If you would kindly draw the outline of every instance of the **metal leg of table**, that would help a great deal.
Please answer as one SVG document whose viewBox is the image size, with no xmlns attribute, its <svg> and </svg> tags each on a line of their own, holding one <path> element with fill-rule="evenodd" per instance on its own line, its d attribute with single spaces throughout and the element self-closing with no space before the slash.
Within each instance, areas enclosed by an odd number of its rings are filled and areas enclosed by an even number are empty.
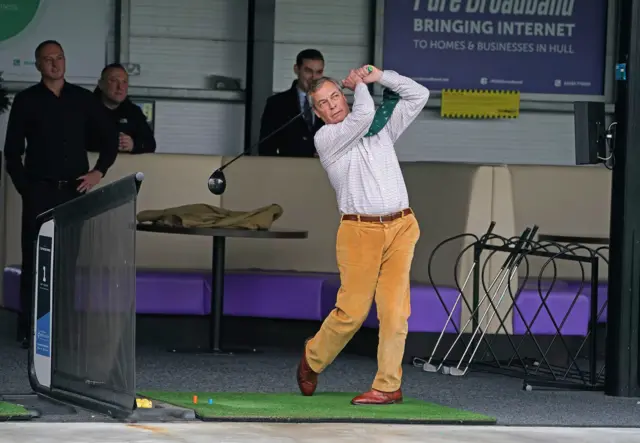
<svg viewBox="0 0 640 443">
<path fill-rule="evenodd" d="M 223 237 L 213 237 L 212 267 L 211 305 L 210 309 L 209 330 L 209 351 L 222 353 L 221 344 L 221 335 L 223 308 L 224 286 L 225 250 L 226 239 Z"/>
<path fill-rule="evenodd" d="M 184 352 L 217 355 L 231 355 L 239 353 L 253 353 L 258 351 L 253 348 L 223 348 L 222 341 L 222 327 L 224 304 L 225 255 L 226 237 L 213 237 L 212 264 L 211 308 L 209 320 L 209 343 L 207 348 L 198 348 L 187 350 L 172 350 L 172 352 Z"/>
</svg>

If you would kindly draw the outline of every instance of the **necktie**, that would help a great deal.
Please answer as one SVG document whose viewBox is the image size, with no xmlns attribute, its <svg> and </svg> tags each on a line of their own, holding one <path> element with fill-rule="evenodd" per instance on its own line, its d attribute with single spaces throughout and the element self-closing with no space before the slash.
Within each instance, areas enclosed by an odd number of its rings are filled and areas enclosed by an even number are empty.
<svg viewBox="0 0 640 443">
<path fill-rule="evenodd" d="M 372 123 L 369 130 L 365 135 L 366 138 L 377 134 L 384 128 L 392 114 L 394 109 L 400 98 L 399 94 L 396 93 L 387 88 L 383 89 L 383 101 L 381 106 L 377 109 Z"/>
<path fill-rule="evenodd" d="M 305 96 L 303 104 L 303 117 L 309 129 L 311 130 L 313 126 L 313 114 L 307 97 Z"/>
</svg>

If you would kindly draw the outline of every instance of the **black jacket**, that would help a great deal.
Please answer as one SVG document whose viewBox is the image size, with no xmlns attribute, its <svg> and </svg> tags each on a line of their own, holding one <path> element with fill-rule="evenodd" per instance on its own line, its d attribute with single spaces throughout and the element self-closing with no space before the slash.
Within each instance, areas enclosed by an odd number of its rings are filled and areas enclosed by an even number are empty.
<svg viewBox="0 0 640 443">
<path fill-rule="evenodd" d="M 302 116 L 270 138 L 259 146 L 259 155 L 295 157 L 313 157 L 316 152 L 313 138 L 315 134 L 324 124 L 316 115 L 313 127 L 309 129 Z M 271 133 L 301 112 L 300 102 L 295 80 L 290 89 L 274 95 L 268 99 L 261 120 L 260 140 Z"/>
<path fill-rule="evenodd" d="M 140 108 L 127 97 L 117 108 L 110 109 L 105 106 L 108 115 L 111 117 L 119 132 L 129 135 L 133 139 L 134 145 L 133 149 L 130 154 L 154 153 L 156 149 L 156 143 L 153 132 L 147 121 L 146 117 Z M 99 87 L 95 87 L 94 94 L 98 100 L 102 100 L 102 92 Z"/>
</svg>

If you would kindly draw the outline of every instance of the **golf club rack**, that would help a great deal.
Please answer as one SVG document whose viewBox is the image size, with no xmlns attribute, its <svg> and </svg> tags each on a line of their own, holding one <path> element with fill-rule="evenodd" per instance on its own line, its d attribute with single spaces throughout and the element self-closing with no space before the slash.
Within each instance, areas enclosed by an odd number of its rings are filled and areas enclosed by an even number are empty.
<svg viewBox="0 0 640 443">
<path fill-rule="evenodd" d="M 557 389 L 588 390 L 602 390 L 604 386 L 604 343 L 607 301 L 606 285 L 603 291 L 598 282 L 598 266 L 601 259 L 608 266 L 608 246 L 592 249 L 581 244 L 562 244 L 536 241 L 538 226 L 528 227 L 517 237 L 507 238 L 494 234 L 495 222 L 491 222 L 487 232 L 480 237 L 467 233 L 447 238 L 434 248 L 428 262 L 430 282 L 448 317 L 428 357 L 413 359 L 413 364 L 427 372 L 460 377 L 472 371 L 483 371 L 522 378 L 524 390 L 530 391 L 535 387 Z M 458 294 L 453 305 L 445 303 L 432 274 L 432 266 L 444 244 L 467 241 L 453 264 L 453 278 Z M 565 273 L 568 266 L 578 267 L 582 279 L 562 280 L 558 278 L 559 267 Z M 468 272 L 460 285 L 461 263 L 467 258 Z"/>
</svg>

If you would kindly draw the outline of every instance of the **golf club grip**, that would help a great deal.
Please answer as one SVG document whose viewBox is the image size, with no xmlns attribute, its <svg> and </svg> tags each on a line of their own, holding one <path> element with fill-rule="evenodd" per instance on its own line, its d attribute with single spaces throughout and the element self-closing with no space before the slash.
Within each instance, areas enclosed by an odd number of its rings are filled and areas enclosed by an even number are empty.
<svg viewBox="0 0 640 443">
<path fill-rule="evenodd" d="M 515 258 L 517 257 L 521 250 L 523 245 L 526 241 L 528 237 L 531 230 L 530 228 L 526 228 L 521 235 L 511 251 L 503 264 L 502 269 L 505 269 L 511 266 Z"/>
<path fill-rule="evenodd" d="M 536 225 L 534 225 L 530 233 L 529 237 L 527 241 L 529 242 L 533 242 L 535 239 L 535 237 L 539 229 L 540 228 Z"/>
<path fill-rule="evenodd" d="M 480 238 L 479 243 L 483 245 L 487 243 L 493 231 L 496 224 L 496 222 L 492 220 L 485 234 Z"/>
<path fill-rule="evenodd" d="M 528 237 L 525 241 L 521 248 L 521 249 L 514 265 L 516 266 L 516 267 L 520 265 L 525 256 L 526 255 L 522 253 L 526 249 L 532 250 L 531 245 L 534 240 L 536 235 L 539 228 L 537 225 L 534 225 L 530 232 L 529 236 Z"/>
</svg>

